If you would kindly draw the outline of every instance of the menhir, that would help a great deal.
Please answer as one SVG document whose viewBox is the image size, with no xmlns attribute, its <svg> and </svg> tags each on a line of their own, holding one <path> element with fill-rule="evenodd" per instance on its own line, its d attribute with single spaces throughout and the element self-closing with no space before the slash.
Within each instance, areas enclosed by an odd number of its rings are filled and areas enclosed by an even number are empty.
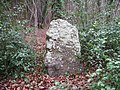
<svg viewBox="0 0 120 90">
<path fill-rule="evenodd" d="M 46 35 L 47 35 L 46 48 L 46 54 L 44 62 L 46 67 L 47 67 L 48 71 L 48 73 L 50 76 L 54 76 L 65 75 L 63 74 L 68 73 L 72 74 L 75 73 L 80 72 L 81 67 L 80 66 L 79 60 L 76 60 L 76 55 L 79 54 L 80 54 L 80 50 L 81 50 L 79 39 L 78 32 L 77 28 L 69 23 L 65 20 L 59 19 L 55 20 L 53 20 L 50 24 L 49 30 L 48 31 Z"/>
</svg>

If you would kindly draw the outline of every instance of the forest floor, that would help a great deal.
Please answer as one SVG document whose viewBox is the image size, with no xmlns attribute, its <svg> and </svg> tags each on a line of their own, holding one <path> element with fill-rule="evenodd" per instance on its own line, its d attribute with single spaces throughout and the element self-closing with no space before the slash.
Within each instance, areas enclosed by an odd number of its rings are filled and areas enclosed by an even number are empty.
<svg viewBox="0 0 120 90">
<path fill-rule="evenodd" d="M 0 83 L 0 90 L 90 90 L 89 85 L 88 81 L 87 83 L 88 78 L 85 73 L 84 71 L 79 74 L 71 75 L 60 76 L 52 77 L 46 74 L 41 73 L 43 72 L 43 68 L 41 64 L 42 61 L 38 60 L 41 62 L 37 62 L 37 67 L 36 67 L 29 73 L 23 74 L 25 75 L 21 78 L 9 78 L 5 80 Z M 47 29 L 42 29 L 40 30 L 36 30 L 33 35 L 33 32 L 30 33 L 25 36 L 25 40 L 31 44 L 34 48 L 36 52 L 41 52 L 45 50 L 46 38 L 46 33 Z M 37 42 L 36 43 L 36 44 L 33 43 Z M 34 40 L 33 38 L 34 36 Z"/>
</svg>

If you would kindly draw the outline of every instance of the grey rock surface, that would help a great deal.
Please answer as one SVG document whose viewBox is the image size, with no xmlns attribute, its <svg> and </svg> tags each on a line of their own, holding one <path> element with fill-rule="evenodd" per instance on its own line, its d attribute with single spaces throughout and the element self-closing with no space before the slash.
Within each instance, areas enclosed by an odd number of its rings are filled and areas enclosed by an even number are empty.
<svg viewBox="0 0 120 90">
<path fill-rule="evenodd" d="M 81 50 L 79 39 L 78 32 L 77 28 L 69 23 L 65 20 L 59 19 L 55 20 L 53 20 L 50 24 L 50 26 L 46 34 L 47 36 L 46 47 L 47 51 L 46 49 L 46 54 L 44 62 L 46 67 L 47 67 L 48 71 L 48 74 L 51 76 L 57 76 L 62 75 L 66 73 L 71 73 L 69 74 L 75 73 L 80 71 L 80 65 L 79 60 L 76 60 L 76 56 L 74 55 L 80 54 L 80 50 Z"/>
</svg>

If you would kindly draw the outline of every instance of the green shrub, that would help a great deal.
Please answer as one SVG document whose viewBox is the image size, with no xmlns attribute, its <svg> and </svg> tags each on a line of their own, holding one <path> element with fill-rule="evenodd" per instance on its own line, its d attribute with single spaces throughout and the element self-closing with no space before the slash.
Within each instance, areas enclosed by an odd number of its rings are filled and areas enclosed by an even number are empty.
<svg viewBox="0 0 120 90">
<path fill-rule="evenodd" d="M 26 30 L 25 23 L 26 25 L 26 20 L 18 19 L 17 16 L 19 16 L 24 10 L 24 6 L 23 4 L 15 5 L 14 8 L 14 12 L 12 9 L 11 3 L 12 2 L 3 0 L 1 1 L 0 2 L 0 79 L 11 75 L 18 76 L 20 75 L 23 76 L 23 72 L 26 71 L 28 71 L 34 64 L 35 55 L 33 51 L 27 43 L 26 44 L 22 36 L 18 31 L 22 30 Z M 21 20 L 23 21 L 20 21 Z"/>
<path fill-rule="evenodd" d="M 95 68 L 95 73 L 92 74 L 90 80 L 92 80 L 91 86 L 92 90 L 102 90 L 100 89 L 107 90 L 113 90 L 111 89 L 119 90 L 120 88 L 119 81 L 120 83 L 120 20 L 118 19 L 117 19 L 112 22 L 104 24 L 101 23 L 96 21 L 92 26 L 88 27 L 88 29 L 81 30 L 80 33 L 81 46 L 82 52 L 81 50 L 82 55 L 80 60 L 82 60 L 86 63 L 86 67 L 88 68 L 92 67 Z M 95 77 L 95 81 L 94 79 Z"/>
<path fill-rule="evenodd" d="M 120 84 L 119 86 L 120 78 L 120 20 L 119 15 L 114 16 L 113 13 L 113 11 L 116 7 L 116 1 L 111 0 L 111 2 L 107 1 L 106 5 L 104 2 L 104 10 L 97 11 L 99 6 L 100 9 L 101 7 L 100 0 L 95 1 L 89 0 L 91 1 L 83 0 L 74 0 L 75 4 L 77 7 L 70 15 L 69 13 L 66 19 L 70 20 L 74 25 L 75 23 L 77 27 L 78 26 L 80 36 L 81 50 L 81 57 L 80 55 L 79 60 L 85 64 L 85 71 L 88 71 L 89 73 L 94 72 L 93 74 L 89 75 L 90 77 L 91 78 L 87 81 L 90 81 L 91 86 L 91 90 L 110 90 L 114 89 L 116 90 L 120 90 Z M 96 7 L 96 5 L 98 5 L 97 8 Z M 115 19 L 115 17 L 117 18 L 119 19 Z M 95 8 L 96 10 L 94 11 Z"/>
<path fill-rule="evenodd" d="M 18 75 L 18 73 L 20 74 L 19 72 L 27 71 L 31 68 L 30 67 L 34 65 L 34 61 L 35 57 L 34 52 L 30 48 L 25 42 L 20 34 L 21 33 L 17 33 L 19 32 L 13 30 L 12 28 L 12 24 L 11 26 L 8 22 L 0 22 L 0 76 L 6 76 L 4 77 L 11 75 Z"/>
</svg>

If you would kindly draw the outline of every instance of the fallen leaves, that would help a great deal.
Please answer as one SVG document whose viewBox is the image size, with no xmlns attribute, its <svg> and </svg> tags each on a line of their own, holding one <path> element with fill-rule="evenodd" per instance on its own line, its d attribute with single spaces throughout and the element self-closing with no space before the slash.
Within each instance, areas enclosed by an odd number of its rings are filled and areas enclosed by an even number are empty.
<svg viewBox="0 0 120 90">
<path fill-rule="evenodd" d="M 2 89 L 5 90 L 7 88 L 9 90 L 48 90 L 49 87 L 56 85 L 56 82 L 60 82 L 58 83 L 61 84 L 66 87 L 79 88 L 79 89 L 84 87 L 85 85 L 88 86 L 90 85 L 87 83 L 88 77 L 81 75 L 73 75 L 65 76 L 51 77 L 48 75 L 34 75 L 31 74 L 26 76 L 27 78 L 27 82 L 26 79 L 22 78 L 22 79 L 11 80 L 13 79 L 7 80 L 5 80 L 2 84 Z M 87 90 L 89 90 L 89 86 L 88 89 L 84 89 Z"/>
</svg>

